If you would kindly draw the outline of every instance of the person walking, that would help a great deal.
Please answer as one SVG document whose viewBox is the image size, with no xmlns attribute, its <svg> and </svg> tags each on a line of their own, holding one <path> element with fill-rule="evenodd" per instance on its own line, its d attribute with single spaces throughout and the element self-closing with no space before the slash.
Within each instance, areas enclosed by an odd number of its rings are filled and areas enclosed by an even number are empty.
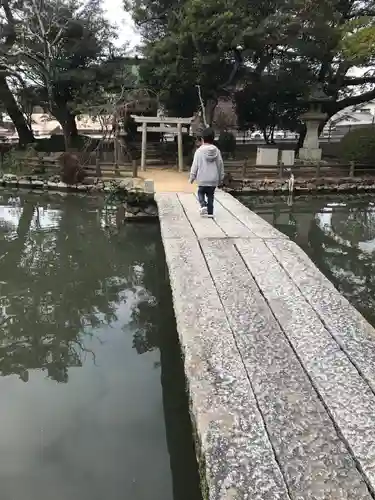
<svg viewBox="0 0 375 500">
<path fill-rule="evenodd" d="M 190 183 L 196 181 L 198 185 L 198 198 L 200 206 L 200 212 L 202 216 L 207 216 L 211 218 L 214 216 L 214 197 L 215 189 L 224 181 L 224 166 L 222 156 L 220 150 L 214 145 L 215 133 L 212 128 L 207 128 L 202 132 L 201 145 L 195 152 L 190 174 Z"/>
</svg>

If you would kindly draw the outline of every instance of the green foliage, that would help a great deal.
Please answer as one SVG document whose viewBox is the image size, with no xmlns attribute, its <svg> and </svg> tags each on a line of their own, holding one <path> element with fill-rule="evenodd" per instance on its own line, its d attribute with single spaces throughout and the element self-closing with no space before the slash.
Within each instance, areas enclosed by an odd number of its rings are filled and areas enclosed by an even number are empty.
<svg viewBox="0 0 375 500">
<path fill-rule="evenodd" d="M 196 138 L 192 136 L 187 133 L 182 133 L 183 157 L 190 157 L 194 151 Z M 177 136 L 175 136 L 174 139 L 174 150 L 177 155 L 178 149 L 177 140 Z"/>
<path fill-rule="evenodd" d="M 291 75 L 285 74 L 264 76 L 261 81 L 244 87 L 241 91 L 236 92 L 235 97 L 238 120 L 240 128 L 244 130 L 251 129 L 261 129 L 267 139 L 272 139 L 274 128 L 297 130 L 301 122 L 299 117 L 304 109 L 301 99 L 305 88 Z"/>
<path fill-rule="evenodd" d="M 23 45 L 24 55 L 20 57 L 22 62 L 27 65 L 31 78 L 35 82 L 34 91 L 35 97 L 48 108 L 57 108 L 67 104 L 71 111 L 83 101 L 89 92 L 98 91 L 102 83 L 109 85 L 118 67 L 114 64 L 116 59 L 110 54 L 116 54 L 113 44 L 115 33 L 114 29 L 106 19 L 104 13 L 101 0 L 90 0 L 86 3 L 79 0 L 47 0 L 41 9 L 35 8 L 33 3 L 26 1 L 20 11 L 14 8 L 15 12 L 23 21 L 21 30 L 22 39 L 17 40 L 16 45 Z M 42 31 L 47 31 L 45 36 Z"/>
<path fill-rule="evenodd" d="M 11 149 L 4 155 L 2 169 L 4 173 L 9 173 L 17 175 L 30 175 L 33 173 L 33 169 L 30 166 L 30 160 L 33 159 L 34 160 L 39 158 L 41 159 L 43 155 L 35 149 L 35 145 L 29 145 L 25 150 L 13 148 Z"/>
<path fill-rule="evenodd" d="M 371 126 L 358 128 L 347 133 L 341 141 L 340 148 L 340 156 L 343 161 L 353 161 L 357 163 L 375 165 L 375 128 Z"/>
<path fill-rule="evenodd" d="M 30 117 L 33 106 L 40 105 L 58 120 L 64 132 L 65 146 L 71 147 L 70 141 L 77 135 L 75 117 L 85 111 L 88 104 L 108 103 L 108 93 L 120 92 L 124 85 L 133 85 L 135 80 L 124 57 L 125 53 L 124 48 L 116 48 L 114 44 L 117 35 L 113 26 L 108 22 L 102 5 L 104 0 L 46 0 L 41 3 L 28 0 L 21 2 L 12 2 L 5 0 L 1 4 L 8 24 L 15 32 L 7 52 L 0 53 L 0 64 L 12 67 L 9 74 L 15 78 L 12 87 L 16 93 L 18 102 L 25 116 Z"/>
<path fill-rule="evenodd" d="M 196 85 L 200 85 L 204 101 L 226 95 L 228 87 L 237 81 L 237 71 L 232 75 L 233 65 L 235 58 L 234 50 L 237 45 L 238 34 L 243 29 L 250 29 L 248 23 L 248 15 L 252 8 L 241 9 L 241 12 L 236 11 L 236 2 L 230 6 L 223 1 L 206 3 L 190 1 L 172 3 L 161 0 L 154 2 L 147 0 L 135 0 L 132 4 L 134 20 L 138 23 L 145 38 L 144 55 L 146 60 L 142 73 L 142 81 L 146 84 L 154 86 L 160 93 L 160 98 L 171 115 L 191 116 L 199 105 Z"/>
<path fill-rule="evenodd" d="M 371 2 L 333 2 L 329 0 L 313 0 L 309 2 L 292 2 L 288 0 L 271 0 L 267 2 L 235 0 L 229 4 L 223 0 L 215 1 L 185 0 L 168 2 L 164 0 L 128 0 L 127 5 L 144 38 L 143 52 L 146 59 L 143 81 L 155 87 L 161 94 L 161 98 L 170 114 L 191 115 L 198 107 L 196 85 L 200 85 L 204 102 L 214 101 L 223 96 L 232 96 L 240 88 L 239 97 L 245 105 L 250 100 L 252 105 L 238 106 L 241 116 L 242 126 L 254 125 L 264 130 L 280 126 L 295 129 L 300 125 L 298 119 L 300 108 L 296 98 L 302 95 L 307 96 L 315 85 L 320 84 L 330 99 L 323 108 L 329 117 L 347 106 L 359 104 L 375 97 L 375 72 L 370 69 L 375 61 L 375 9 Z M 365 68 L 365 77 L 349 76 L 354 67 Z"/>
<path fill-rule="evenodd" d="M 372 57 L 375 57 L 375 23 L 371 16 L 364 16 L 350 20 L 345 23 L 342 29 L 341 49 L 346 59 L 354 64 L 362 65 L 371 64 Z"/>
<path fill-rule="evenodd" d="M 132 116 L 128 113 L 127 113 L 123 121 L 123 129 L 126 134 L 126 141 L 129 142 L 133 142 L 136 140 L 137 136 L 137 124 Z"/>
<path fill-rule="evenodd" d="M 236 139 L 233 133 L 229 132 L 221 132 L 218 141 L 218 146 L 222 153 L 227 154 L 233 155 L 235 154 L 236 146 Z"/>
<path fill-rule="evenodd" d="M 170 116 L 189 117 L 193 115 L 198 106 L 198 97 L 194 82 L 195 75 L 192 60 L 176 61 L 174 65 L 169 52 L 164 52 L 163 46 L 153 45 L 144 48 L 144 58 L 140 67 L 140 73 L 141 85 L 155 90 L 159 97 L 160 102 Z"/>
</svg>

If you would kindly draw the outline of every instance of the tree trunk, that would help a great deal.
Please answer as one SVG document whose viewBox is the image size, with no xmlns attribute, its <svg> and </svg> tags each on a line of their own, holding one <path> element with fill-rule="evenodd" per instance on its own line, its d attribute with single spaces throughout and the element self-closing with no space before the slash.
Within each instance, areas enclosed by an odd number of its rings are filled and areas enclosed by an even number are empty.
<svg viewBox="0 0 375 500">
<path fill-rule="evenodd" d="M 56 119 L 60 124 L 63 132 L 64 138 L 65 150 L 68 151 L 71 149 L 74 139 L 78 136 L 78 132 L 75 117 L 75 115 L 70 112 L 65 105 L 58 108 L 57 107 L 53 110 L 53 114 Z"/>
<path fill-rule="evenodd" d="M 15 270 L 18 266 L 27 241 L 30 228 L 35 212 L 35 206 L 30 203 L 24 203 L 22 212 L 17 229 L 17 237 L 13 241 L 9 243 L 6 254 L 1 261 L 1 270 L 8 269 Z"/>
<path fill-rule="evenodd" d="M 206 120 L 209 127 L 212 127 L 215 111 L 218 103 L 218 99 L 208 99 L 206 103 L 205 110 Z"/>
<path fill-rule="evenodd" d="M 65 119 L 60 122 L 63 131 L 65 147 L 66 151 L 68 151 L 72 148 L 75 141 L 78 135 L 77 124 L 76 126 L 75 116 L 68 112 Z"/>
<path fill-rule="evenodd" d="M 64 137 L 65 151 L 68 152 L 72 148 L 73 138 L 71 132 L 71 124 L 67 121 L 63 120 L 65 121 L 60 122 L 63 132 Z"/>
<path fill-rule="evenodd" d="M 75 138 L 78 136 L 78 132 L 75 115 L 71 114 L 73 113 L 68 112 L 66 120 L 66 127 L 70 137 L 74 139 Z"/>
<path fill-rule="evenodd" d="M 267 129 L 265 126 L 263 129 L 262 127 L 262 132 L 265 143 L 268 144 L 269 142 L 268 138 Z"/>
<path fill-rule="evenodd" d="M 19 138 L 19 146 L 24 147 L 28 144 L 34 142 L 34 138 L 32 130 L 27 126 L 26 120 L 24 116 L 20 110 L 14 97 L 9 87 L 4 74 L 0 74 L 0 101 L 3 102 L 8 114 L 12 121 L 17 131 Z"/>
</svg>

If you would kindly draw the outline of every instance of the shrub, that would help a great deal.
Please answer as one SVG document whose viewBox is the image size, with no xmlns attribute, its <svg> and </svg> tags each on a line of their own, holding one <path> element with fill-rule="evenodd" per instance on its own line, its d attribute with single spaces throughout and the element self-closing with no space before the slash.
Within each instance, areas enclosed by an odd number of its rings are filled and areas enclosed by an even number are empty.
<svg viewBox="0 0 375 500">
<path fill-rule="evenodd" d="M 345 135 L 341 141 L 340 148 L 340 159 L 341 159 L 347 162 L 353 161 L 357 163 L 368 164 L 375 164 L 375 129 L 372 125 L 367 127 L 353 129 Z"/>
<path fill-rule="evenodd" d="M 2 170 L 6 173 L 11 173 L 17 175 L 34 174 L 33 170 L 30 166 L 30 160 L 39 158 L 41 159 L 43 155 L 41 153 L 37 152 L 33 145 L 30 144 L 26 149 L 19 149 L 14 147 L 4 154 L 2 164 Z"/>
<path fill-rule="evenodd" d="M 137 130 L 138 126 L 133 117 L 128 113 L 125 117 L 123 121 L 123 128 L 126 134 L 126 138 L 127 142 L 133 142 L 136 140 L 137 136 Z"/>
<path fill-rule="evenodd" d="M 69 185 L 73 185 L 82 182 L 85 176 L 85 173 L 79 162 L 78 158 L 74 153 L 65 152 L 59 157 L 59 161 L 61 168 L 60 177 L 61 175 L 61 181 Z"/>
<path fill-rule="evenodd" d="M 222 153 L 234 156 L 236 148 L 236 139 L 233 133 L 224 131 L 225 132 L 221 132 L 218 141 L 218 146 Z"/>
<path fill-rule="evenodd" d="M 191 156 L 194 150 L 196 138 L 192 136 L 185 132 L 186 133 L 182 133 L 183 157 L 187 157 Z M 174 138 L 175 150 L 177 154 L 177 142 L 178 140 L 176 135 Z"/>
</svg>

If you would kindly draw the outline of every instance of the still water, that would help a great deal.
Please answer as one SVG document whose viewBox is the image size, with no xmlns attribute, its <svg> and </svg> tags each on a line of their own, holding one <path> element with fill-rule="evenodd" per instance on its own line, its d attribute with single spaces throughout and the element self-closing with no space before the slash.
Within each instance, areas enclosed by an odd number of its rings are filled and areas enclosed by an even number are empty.
<svg viewBox="0 0 375 500">
<path fill-rule="evenodd" d="M 105 210 L 102 202 L 87 197 L 29 194 L 16 196 L 0 192 L 0 448 L 1 452 L 0 485 L 2 500 L 173 500 L 200 500 L 198 481 L 183 376 L 168 278 L 158 224 L 121 224 L 117 213 Z"/>
<path fill-rule="evenodd" d="M 322 197 L 314 196 L 295 198 L 293 202 L 288 205 L 286 197 L 244 197 L 240 198 L 242 202 L 296 242 L 310 257 L 320 269 L 362 314 L 375 326 L 375 197 L 370 195 L 357 195 L 335 196 Z"/>
</svg>

